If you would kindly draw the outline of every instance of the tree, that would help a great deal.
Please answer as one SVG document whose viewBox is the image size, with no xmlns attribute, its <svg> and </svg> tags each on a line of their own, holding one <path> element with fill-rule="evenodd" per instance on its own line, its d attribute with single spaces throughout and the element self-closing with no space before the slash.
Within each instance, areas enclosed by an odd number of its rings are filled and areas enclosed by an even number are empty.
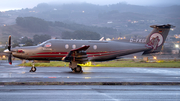
<svg viewBox="0 0 180 101">
<path fill-rule="evenodd" d="M 49 23 L 43 20 L 43 19 L 32 17 L 23 17 L 25 18 L 21 17 L 17 17 L 16 20 L 16 24 L 22 27 L 29 29 L 29 31 L 34 32 L 44 32 L 48 31 L 49 25 L 47 24 Z"/>
<path fill-rule="evenodd" d="M 24 21 L 23 23 L 24 18 L 22 17 L 17 17 L 16 20 L 16 24 L 20 26 L 24 26 L 23 25 Z"/>
<path fill-rule="evenodd" d="M 66 31 L 62 33 L 61 36 L 62 39 L 74 39 L 73 33 L 69 32 L 70 31 Z"/>
<path fill-rule="evenodd" d="M 30 40 L 26 42 L 24 46 L 33 46 L 33 44 L 32 39 L 30 42 Z"/>
<path fill-rule="evenodd" d="M 33 41 L 30 39 L 26 37 L 24 37 L 22 38 L 20 43 L 25 44 L 24 46 L 33 46 Z"/>
<path fill-rule="evenodd" d="M 51 39 L 51 36 L 49 35 L 43 34 L 45 35 L 35 35 L 33 36 L 34 44 L 38 44 L 43 42 L 49 39 Z"/>
<path fill-rule="evenodd" d="M 23 37 L 20 42 L 21 44 L 25 44 L 29 39 L 27 37 Z"/>
<path fill-rule="evenodd" d="M 100 39 L 100 34 L 99 34 L 95 32 L 88 31 L 82 30 L 78 30 L 73 33 L 75 38 L 78 39 L 91 40 L 96 40 Z"/>
<path fill-rule="evenodd" d="M 65 39 L 77 39 L 90 40 L 96 40 L 100 39 L 100 34 L 99 34 L 95 32 L 88 31 L 82 30 L 78 30 L 72 33 L 70 32 L 63 32 L 62 34 L 62 38 Z"/>
</svg>

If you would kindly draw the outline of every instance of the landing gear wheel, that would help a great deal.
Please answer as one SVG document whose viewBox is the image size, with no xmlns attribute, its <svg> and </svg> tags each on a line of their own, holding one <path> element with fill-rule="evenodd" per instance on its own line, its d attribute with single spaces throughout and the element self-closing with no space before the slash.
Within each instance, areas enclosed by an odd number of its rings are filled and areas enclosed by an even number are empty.
<svg viewBox="0 0 180 101">
<path fill-rule="evenodd" d="M 76 70 L 74 71 L 80 73 L 81 72 L 82 74 L 83 70 L 82 72 L 82 67 L 78 65 L 77 66 L 74 70 Z"/>
<path fill-rule="evenodd" d="M 75 69 L 71 68 L 72 72 L 75 73 L 76 72 Z"/>
<path fill-rule="evenodd" d="M 32 67 L 30 71 L 28 72 L 35 72 L 36 71 L 36 67 Z"/>
</svg>

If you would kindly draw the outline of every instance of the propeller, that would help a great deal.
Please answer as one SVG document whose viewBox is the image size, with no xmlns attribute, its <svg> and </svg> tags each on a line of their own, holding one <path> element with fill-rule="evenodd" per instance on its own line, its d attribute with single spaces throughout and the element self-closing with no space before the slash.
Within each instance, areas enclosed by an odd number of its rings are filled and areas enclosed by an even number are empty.
<svg viewBox="0 0 180 101">
<path fill-rule="evenodd" d="M 11 34 L 8 39 L 8 50 L 11 51 Z"/>
<path fill-rule="evenodd" d="M 11 66 L 12 64 L 12 53 L 10 53 L 8 57 L 8 61 Z"/>
<path fill-rule="evenodd" d="M 18 53 L 24 53 L 24 51 L 20 49 L 16 50 L 12 50 L 11 47 L 11 34 L 8 39 L 8 49 L 4 50 L 5 53 L 9 54 L 8 57 L 8 61 L 11 66 L 12 64 L 12 57 L 13 53 L 12 55 L 13 52 Z"/>
<path fill-rule="evenodd" d="M 10 53 L 9 52 L 8 61 L 11 66 L 12 64 L 12 58 L 11 45 L 11 34 L 8 39 L 8 49 Z"/>
</svg>

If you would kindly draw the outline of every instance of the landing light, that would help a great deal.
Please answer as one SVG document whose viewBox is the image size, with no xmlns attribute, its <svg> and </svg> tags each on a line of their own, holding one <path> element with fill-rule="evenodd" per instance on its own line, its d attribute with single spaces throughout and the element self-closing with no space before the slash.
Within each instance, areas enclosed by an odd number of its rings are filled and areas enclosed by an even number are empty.
<svg viewBox="0 0 180 101">
<path fill-rule="evenodd" d="M 5 54 L 4 56 L 3 54 L 2 58 L 6 58 Z"/>
<path fill-rule="evenodd" d="M 177 44 L 174 46 L 177 48 L 179 48 L 179 45 Z"/>
<path fill-rule="evenodd" d="M 134 59 L 137 59 L 136 55 L 135 57 L 134 55 Z"/>
<path fill-rule="evenodd" d="M 85 79 L 91 79 L 91 77 L 85 77 Z"/>
<path fill-rule="evenodd" d="M 92 64 L 90 60 L 89 62 L 88 62 L 85 64 L 80 64 L 83 66 L 92 66 Z"/>
<path fill-rule="evenodd" d="M 152 58 L 156 60 L 158 58 L 155 56 Z"/>
</svg>

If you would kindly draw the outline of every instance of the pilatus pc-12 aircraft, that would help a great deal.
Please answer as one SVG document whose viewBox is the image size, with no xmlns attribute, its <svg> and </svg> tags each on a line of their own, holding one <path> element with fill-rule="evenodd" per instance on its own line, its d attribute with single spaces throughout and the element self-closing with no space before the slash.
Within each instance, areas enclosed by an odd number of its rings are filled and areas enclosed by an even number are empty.
<svg viewBox="0 0 180 101">
<path fill-rule="evenodd" d="M 121 56 L 127 55 L 139 52 L 143 52 L 143 54 L 148 54 L 153 53 L 160 52 L 161 49 L 164 43 L 171 27 L 172 29 L 175 26 L 173 26 L 169 24 L 165 25 L 155 25 L 149 26 L 153 28 L 152 32 L 148 35 L 146 39 L 146 43 L 142 44 L 143 43 L 122 42 L 114 41 L 109 41 L 89 40 L 72 40 L 52 39 L 48 40 L 36 46 L 21 47 L 15 48 L 11 48 L 11 36 L 9 36 L 9 41 L 8 50 L 4 51 L 10 54 L 9 55 L 8 60 L 11 65 L 12 61 L 11 56 L 21 59 L 29 60 L 33 60 L 34 61 L 31 69 L 30 72 L 35 72 L 36 70 L 36 66 L 35 68 L 34 63 L 41 62 L 49 62 L 53 60 L 68 62 L 69 62 L 69 66 L 72 70 L 74 72 L 83 72 L 82 68 L 79 64 L 83 64 L 89 61 L 93 61 L 95 62 L 100 61 L 104 61 L 116 59 Z"/>
</svg>

